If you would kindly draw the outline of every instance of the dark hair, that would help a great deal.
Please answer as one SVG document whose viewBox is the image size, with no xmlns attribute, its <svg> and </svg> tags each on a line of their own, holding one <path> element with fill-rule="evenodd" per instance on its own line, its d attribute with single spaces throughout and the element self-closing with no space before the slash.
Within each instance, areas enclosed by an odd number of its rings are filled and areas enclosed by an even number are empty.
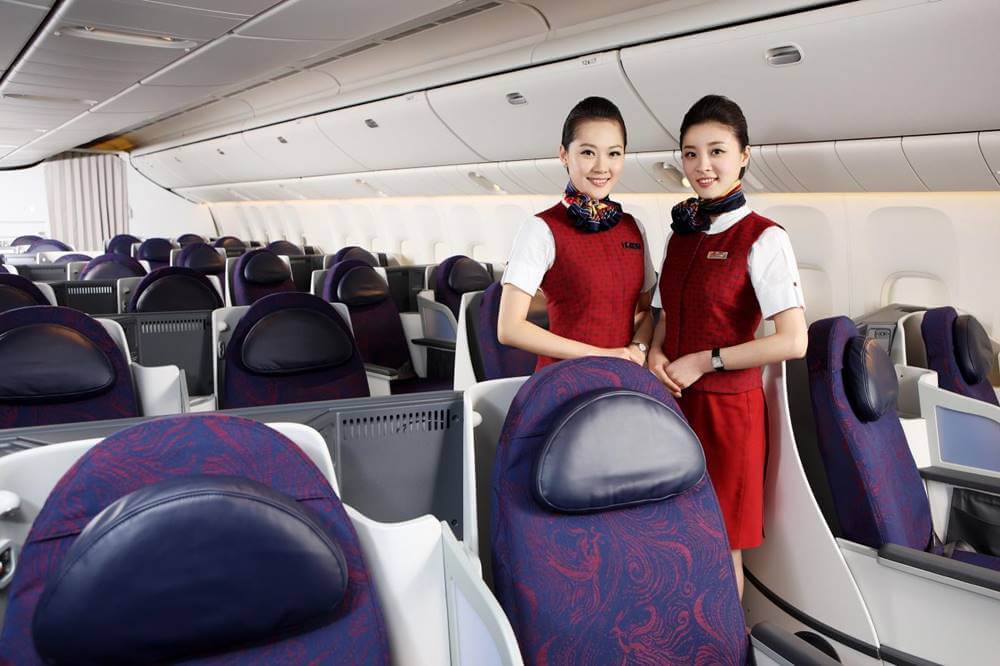
<svg viewBox="0 0 1000 666">
<path fill-rule="evenodd" d="M 592 96 L 584 99 L 575 105 L 566 118 L 563 126 L 561 143 L 564 148 L 568 148 L 574 139 L 578 126 L 583 122 L 595 120 L 601 120 L 617 122 L 621 129 L 623 137 L 623 148 L 627 141 L 627 134 L 624 120 L 620 111 L 614 103 L 604 97 Z"/>
<path fill-rule="evenodd" d="M 746 119 L 740 107 L 727 97 L 713 94 L 704 96 L 693 105 L 684 116 L 680 130 L 680 140 L 682 147 L 685 134 L 690 127 L 707 122 L 717 122 L 730 128 L 739 143 L 741 152 L 749 145 L 748 127 Z M 745 174 L 746 166 L 740 170 L 740 176 L 741 180 Z"/>
</svg>

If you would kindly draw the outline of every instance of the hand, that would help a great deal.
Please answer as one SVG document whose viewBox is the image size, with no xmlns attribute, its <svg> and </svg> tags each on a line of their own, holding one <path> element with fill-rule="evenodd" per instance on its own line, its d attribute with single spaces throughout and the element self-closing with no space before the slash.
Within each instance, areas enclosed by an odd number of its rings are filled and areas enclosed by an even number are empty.
<svg viewBox="0 0 1000 666">
<path fill-rule="evenodd" d="M 676 397 L 681 397 L 681 389 L 667 373 L 666 369 L 670 364 L 670 362 L 660 349 L 654 347 L 650 350 L 648 358 L 648 366 L 650 370 L 659 381 Z"/>
<path fill-rule="evenodd" d="M 703 351 L 682 356 L 666 366 L 665 371 L 668 377 L 682 390 L 687 388 L 696 382 L 707 372 L 711 369 L 711 351 Z"/>
<path fill-rule="evenodd" d="M 641 366 L 644 366 L 646 362 L 646 354 L 640 350 L 638 344 L 632 343 L 626 347 L 630 354 L 631 360 Z"/>
<path fill-rule="evenodd" d="M 637 363 L 637 364 L 642 365 L 643 361 L 637 360 L 638 349 L 634 350 L 629 347 L 623 347 L 619 348 L 602 348 L 594 355 L 616 358 Z"/>
</svg>

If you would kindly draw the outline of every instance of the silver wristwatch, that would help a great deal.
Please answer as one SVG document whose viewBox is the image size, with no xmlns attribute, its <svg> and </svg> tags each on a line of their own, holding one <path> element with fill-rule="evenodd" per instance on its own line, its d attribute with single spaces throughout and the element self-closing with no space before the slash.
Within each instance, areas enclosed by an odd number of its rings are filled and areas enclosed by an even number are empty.
<svg viewBox="0 0 1000 666">
<path fill-rule="evenodd" d="M 723 362 L 721 356 L 720 348 L 713 348 L 711 354 L 711 360 L 712 366 L 714 371 L 725 371 L 725 367 Z"/>
<path fill-rule="evenodd" d="M 629 344 L 636 345 L 641 353 L 647 354 L 648 350 L 648 346 L 644 343 L 637 341 L 633 341 Z"/>
</svg>

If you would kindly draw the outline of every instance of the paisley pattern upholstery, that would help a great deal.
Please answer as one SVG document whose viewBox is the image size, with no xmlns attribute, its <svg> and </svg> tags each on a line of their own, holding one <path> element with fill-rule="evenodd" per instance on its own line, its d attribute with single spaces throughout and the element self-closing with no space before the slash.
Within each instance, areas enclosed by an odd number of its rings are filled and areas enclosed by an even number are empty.
<svg viewBox="0 0 1000 666">
<path fill-rule="evenodd" d="M 817 321 L 810 326 L 807 359 L 812 408 L 816 423 L 818 443 L 827 474 L 843 536 L 854 541 L 877 549 L 888 542 L 924 551 L 931 545 L 933 528 L 925 489 L 914 462 L 895 408 L 891 408 L 875 421 L 863 422 L 854 411 L 846 392 L 843 374 L 845 349 L 859 331 L 850 319 L 842 316 Z"/>
<path fill-rule="evenodd" d="M 329 400 L 370 396 L 361 354 L 355 348 L 353 356 L 345 363 L 336 367 L 278 375 L 264 375 L 252 372 L 242 363 L 242 346 L 252 327 L 263 318 L 283 310 L 304 309 L 316 311 L 329 318 L 350 337 L 350 330 L 337 312 L 319 297 L 302 293 L 283 293 L 266 296 L 252 306 L 237 325 L 225 351 L 225 374 L 219 397 L 221 408 L 230 408 Z"/>
<path fill-rule="evenodd" d="M 973 384 L 967 382 L 959 368 L 955 356 L 954 326 L 958 315 L 954 308 L 948 307 L 929 309 L 924 315 L 921 325 L 921 331 L 926 350 L 928 367 L 938 373 L 938 383 L 940 388 L 968 397 L 975 398 L 994 405 L 998 404 L 997 396 L 988 378 Z"/>
<path fill-rule="evenodd" d="M 111 364 L 116 377 L 114 384 L 105 392 L 99 395 L 73 400 L 30 405 L 0 403 L 0 428 L 8 428 L 136 417 L 140 415 L 138 402 L 127 362 L 122 351 L 100 323 L 83 313 L 66 307 L 40 306 L 13 310 L 0 314 L 0 335 L 22 326 L 47 323 L 64 325 L 82 334 L 104 353 Z"/>
<path fill-rule="evenodd" d="M 28 666 L 43 664 L 34 648 L 31 633 L 32 616 L 47 580 L 57 572 L 68 549 L 89 521 L 109 504 L 138 489 L 169 478 L 201 474 L 241 476 L 266 485 L 296 500 L 339 545 L 347 559 L 350 587 L 338 613 L 329 624 L 271 643 L 185 662 L 211 665 L 257 663 L 261 664 L 322 663 L 389 664 L 388 636 L 372 580 L 364 563 L 357 536 L 343 506 L 321 473 L 291 440 L 255 421 L 221 415 L 184 415 L 146 422 L 112 435 L 86 453 L 59 481 L 36 519 L 20 555 L 19 566 L 9 592 L 5 623 L 0 640 L 0 662 Z"/>
<path fill-rule="evenodd" d="M 497 337 L 497 328 L 502 287 L 499 283 L 493 283 L 483 293 L 479 308 L 479 313 L 475 336 L 470 336 L 469 343 L 478 345 L 484 376 L 479 381 L 530 375 L 533 371 L 537 362 L 537 356 L 523 350 L 501 344 Z"/>
<path fill-rule="evenodd" d="M 744 664 L 747 652 L 747 640 L 722 518 L 708 477 L 674 498 L 626 509 L 578 515 L 550 513 L 534 500 L 530 487 L 537 454 L 562 406 L 579 396 L 605 387 L 621 387 L 645 393 L 680 414 L 674 400 L 647 370 L 624 361 L 591 357 L 553 364 L 536 373 L 524 384 L 511 405 L 498 446 L 492 486 L 493 499 L 491 548 L 496 594 L 513 626 L 526 664 Z"/>
<path fill-rule="evenodd" d="M 455 265 L 467 261 L 473 261 L 462 255 L 457 255 L 446 259 L 434 269 L 433 276 L 435 301 L 448 307 L 453 313 L 456 320 L 458 319 L 461 300 L 463 293 L 453 289 L 449 283 L 451 272 Z"/>
</svg>

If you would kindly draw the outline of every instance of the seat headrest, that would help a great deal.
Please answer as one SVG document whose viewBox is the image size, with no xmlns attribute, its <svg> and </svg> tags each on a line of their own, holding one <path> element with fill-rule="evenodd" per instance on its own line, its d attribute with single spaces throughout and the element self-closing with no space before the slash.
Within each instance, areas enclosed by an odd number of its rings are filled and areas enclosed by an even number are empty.
<svg viewBox="0 0 1000 666">
<path fill-rule="evenodd" d="M 683 418 L 655 398 L 640 392 L 625 389 L 607 388 L 585 394 L 570 402 L 557 417 L 535 462 L 532 489 L 536 501 L 550 510 L 567 513 L 593 512 L 659 501 L 681 493 L 698 483 L 705 473 L 705 460 L 699 440 Z"/>
<path fill-rule="evenodd" d="M 964 380 L 970 384 L 977 384 L 985 380 L 992 368 L 995 356 L 989 336 L 983 326 L 972 315 L 960 315 L 955 319 L 953 331 L 956 362 Z"/>
<path fill-rule="evenodd" d="M 88 262 L 94 258 L 90 256 L 80 253 L 73 253 L 71 254 L 66 254 L 56 258 L 53 262 L 55 264 L 66 264 L 72 262 L 78 262 L 83 261 Z"/>
<path fill-rule="evenodd" d="M 173 243 L 164 238 L 149 238 L 140 245 L 138 251 L 138 258 L 143 260 L 168 263 L 170 259 L 170 254 L 174 247 Z"/>
<path fill-rule="evenodd" d="M 128 277 L 137 277 L 146 275 L 147 271 L 134 259 L 121 254 L 109 253 L 90 260 L 80 273 L 80 280 L 110 280 Z"/>
<path fill-rule="evenodd" d="M 212 247 L 204 243 L 195 242 L 185 247 L 178 259 L 178 264 L 207 275 L 217 275 L 222 273 L 225 269 L 226 262 L 224 257 Z"/>
<path fill-rule="evenodd" d="M 60 241 L 52 239 L 41 239 L 32 243 L 26 251 L 26 254 L 33 254 L 41 252 L 72 252 L 73 248 L 66 244 Z"/>
<path fill-rule="evenodd" d="M 38 305 L 50 305 L 48 300 L 33 282 L 19 275 L 3 274 L 0 278 L 0 313 L 20 307 L 26 307 Z"/>
<path fill-rule="evenodd" d="M 129 305 L 129 311 L 140 312 L 157 312 L 195 310 L 213 310 L 224 306 L 217 291 L 204 275 L 191 269 L 179 267 L 166 267 L 153 272 L 137 287 L 132 301 Z"/>
<path fill-rule="evenodd" d="M 843 361 L 843 373 L 844 387 L 853 410 L 858 418 L 864 422 L 876 421 L 891 409 L 895 408 L 898 392 L 898 380 L 895 368 L 887 353 L 882 349 L 874 338 L 856 336 L 849 339 L 845 349 Z"/>
<path fill-rule="evenodd" d="M 248 246 L 243 241 L 233 236 L 224 236 L 216 239 L 213 245 L 218 248 L 237 249 L 244 249 Z"/>
<path fill-rule="evenodd" d="M 243 265 L 242 275 L 245 280 L 253 284 L 263 285 L 280 284 L 290 279 L 290 271 L 288 265 L 276 254 L 267 250 L 254 251 L 254 253 Z"/>
<path fill-rule="evenodd" d="M 334 263 L 338 263 L 342 261 L 357 260 L 362 261 L 372 267 L 376 267 L 380 265 L 378 258 L 367 250 L 357 246 L 349 246 L 338 251 L 335 255 Z"/>
<path fill-rule="evenodd" d="M 12 240 L 10 244 L 11 246 L 15 246 L 30 245 L 37 241 L 44 240 L 41 236 L 35 235 L 21 235 Z"/>
<path fill-rule="evenodd" d="M 48 664 L 99 664 L 171 663 L 263 643 L 311 630 L 332 620 L 346 594 L 349 582 L 348 564 L 340 545 L 293 499 L 258 482 L 241 477 L 196 475 L 169 479 L 125 495 L 95 516 L 68 550 L 57 574 L 48 581 L 36 608 L 32 628 L 36 650 Z M 112 594 L 115 603 L 96 603 Z"/>
<path fill-rule="evenodd" d="M 369 305 L 380 303 L 389 297 L 389 287 L 383 278 L 372 268 L 366 265 L 359 265 L 348 270 L 337 285 L 337 300 L 351 307 Z"/>
<path fill-rule="evenodd" d="M 79 332 L 67 326 L 53 323 L 38 323 L 13 328 L 0 335 L 0 365 L 4 370 L 0 375 L 0 401 L 8 403 L 31 404 L 80 399 L 100 394 L 110 389 L 116 380 L 114 367 L 104 352 L 97 347 L 94 342 Z"/>
<path fill-rule="evenodd" d="M 459 293 L 485 290 L 493 281 L 492 277 L 482 265 L 474 260 L 466 257 L 458 258 L 453 264 L 448 276 L 448 284 L 451 289 Z"/>
<path fill-rule="evenodd" d="M 243 342 L 241 353 L 242 364 L 249 370 L 258 374 L 279 375 L 317 370 L 339 366 L 351 359 L 354 353 L 354 342 L 344 330 L 331 318 L 339 316 L 332 308 L 329 315 L 313 310 L 302 308 L 287 308 L 271 312 L 252 325 Z"/>
<path fill-rule="evenodd" d="M 106 252 L 110 254 L 117 254 L 125 256 L 131 256 L 131 248 L 133 244 L 140 242 L 140 239 L 130 234 L 119 234 L 110 239 L 106 246 Z"/>
<path fill-rule="evenodd" d="M 297 245 L 286 240 L 279 240 L 269 243 L 265 248 L 279 255 L 295 256 L 299 256 L 304 254 L 303 250 Z"/>
<path fill-rule="evenodd" d="M 186 233 L 177 237 L 177 244 L 183 247 L 195 243 L 204 243 L 206 239 L 197 234 L 191 233 Z"/>
</svg>

